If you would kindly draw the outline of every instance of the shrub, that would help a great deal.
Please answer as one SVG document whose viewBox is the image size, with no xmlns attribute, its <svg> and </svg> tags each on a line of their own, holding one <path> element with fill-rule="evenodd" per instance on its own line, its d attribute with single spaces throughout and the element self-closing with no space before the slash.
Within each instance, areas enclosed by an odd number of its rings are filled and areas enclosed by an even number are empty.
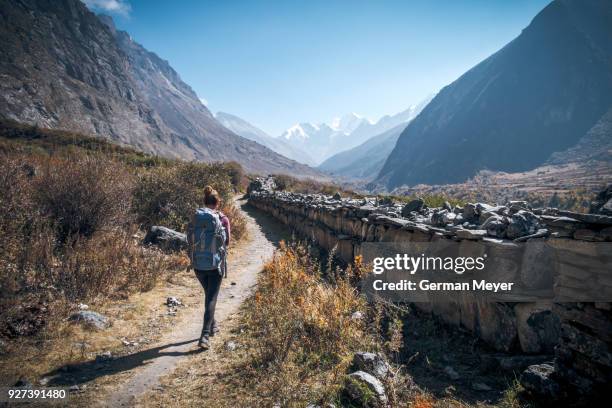
<svg viewBox="0 0 612 408">
<path fill-rule="evenodd" d="M 215 164 L 188 163 L 169 167 L 160 167 L 140 172 L 134 191 L 133 209 L 139 222 L 147 227 L 151 225 L 163 225 L 176 230 L 184 230 L 185 226 L 189 221 L 194 209 L 203 205 L 204 189 L 207 185 L 211 185 L 219 192 L 226 207 L 231 205 L 234 190 L 229 173 L 221 165 Z"/>
<path fill-rule="evenodd" d="M 55 225 L 59 242 L 64 243 L 69 237 L 78 236 L 89 237 L 102 228 L 122 226 L 127 223 L 132 191 L 132 179 L 124 166 L 110 160 L 105 160 L 88 156 L 66 159 L 58 159 L 52 158 L 43 164 L 40 176 L 36 177 L 34 185 L 35 192 L 34 197 L 40 209 Z"/>
<path fill-rule="evenodd" d="M 168 259 L 159 253 L 143 248 L 131 237 L 137 230 L 126 224 L 131 195 L 129 175 L 121 165 L 105 160 L 94 160 L 90 157 L 77 156 L 71 160 L 51 158 L 43 159 L 17 155 L 13 157 L 4 157 L 0 165 L 0 232 L 3 238 L 0 243 L 0 333 L 8 336 L 35 335 L 50 318 L 51 311 L 63 310 L 61 304 L 129 291 L 149 289 L 168 266 Z"/>
<path fill-rule="evenodd" d="M 155 284 L 158 278 L 169 266 L 168 260 L 159 251 L 143 247 L 131 237 L 135 231 L 128 229 L 101 232 L 88 239 L 81 239 L 68 249 L 49 272 L 55 285 L 62 288 L 67 299 L 74 301 L 93 298 L 97 296 L 115 296 L 119 293 L 125 293 L 150 290 Z"/>
<path fill-rule="evenodd" d="M 232 161 L 223 163 L 221 165 L 225 172 L 227 172 L 230 178 L 232 184 L 236 190 L 246 190 L 246 186 L 248 185 L 248 180 L 241 165 L 238 162 Z"/>
<path fill-rule="evenodd" d="M 243 214 L 239 211 L 235 205 L 230 205 L 223 206 L 222 211 L 227 217 L 230 221 L 231 229 L 231 237 L 233 241 L 239 240 L 247 236 L 247 221 Z"/>
</svg>

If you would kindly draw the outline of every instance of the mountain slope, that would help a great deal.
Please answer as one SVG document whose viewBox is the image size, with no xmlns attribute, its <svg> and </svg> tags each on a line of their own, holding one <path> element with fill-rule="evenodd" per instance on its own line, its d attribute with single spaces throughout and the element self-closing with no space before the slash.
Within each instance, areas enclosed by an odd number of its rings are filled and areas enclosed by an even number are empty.
<svg viewBox="0 0 612 408">
<path fill-rule="evenodd" d="M 595 161 L 606 162 L 612 165 L 612 106 L 593 127 L 580 139 L 576 145 L 564 151 L 553 153 L 546 164 L 559 165 L 573 163 L 579 163 L 584 164 L 590 161 Z"/>
<path fill-rule="evenodd" d="M 215 117 L 221 124 L 234 133 L 240 136 L 258 143 L 284 156 L 302 163 L 309 164 L 313 164 L 314 160 L 305 152 L 291 145 L 280 138 L 274 138 L 255 126 L 243 119 L 231 114 L 223 112 L 218 112 Z"/>
<path fill-rule="evenodd" d="M 408 123 L 416 117 L 431 100 L 433 96 L 429 96 L 419 104 L 412 106 L 404 111 L 392 116 L 387 115 L 374 124 L 370 123 L 364 124 L 358 128 L 350 135 L 353 140 L 360 140 L 366 138 L 364 142 L 355 147 L 336 154 L 324 161 L 318 168 L 326 173 L 345 177 L 350 179 L 371 180 L 376 177 L 395 145 L 400 134 L 406 127 Z M 370 134 L 377 132 L 375 136 L 369 137 Z"/>
<path fill-rule="evenodd" d="M 116 31 L 105 17 L 105 24 L 78 0 L 30 0 L 12 1 L 2 0 L 0 4 L 0 47 L 3 57 L 0 61 L 0 116 L 44 127 L 70 130 L 109 138 L 149 152 L 167 156 L 206 161 L 238 160 L 247 170 L 261 173 L 280 172 L 317 175 L 315 171 L 281 156 L 258 144 L 235 135 L 216 121 L 189 86 L 184 83 L 168 63 L 136 43 L 124 32 Z"/>
<path fill-rule="evenodd" d="M 440 92 L 415 120 L 411 122 L 401 136 L 376 180 L 390 188 L 402 185 L 413 185 L 421 183 L 440 184 L 463 181 L 483 169 L 513 172 L 531 169 L 545 162 L 553 152 L 565 150 L 576 144 L 612 105 L 612 2 L 601 0 L 556 0 L 539 13 L 519 36 L 499 51 L 476 66 Z"/>
<path fill-rule="evenodd" d="M 356 179 L 369 181 L 376 176 L 384 164 L 386 159 L 393 149 L 401 133 L 408 124 L 402 123 L 395 127 L 367 140 L 367 141 L 356 147 L 336 154 L 325 161 L 317 168 L 333 176 L 341 176 L 350 179 Z"/>
</svg>

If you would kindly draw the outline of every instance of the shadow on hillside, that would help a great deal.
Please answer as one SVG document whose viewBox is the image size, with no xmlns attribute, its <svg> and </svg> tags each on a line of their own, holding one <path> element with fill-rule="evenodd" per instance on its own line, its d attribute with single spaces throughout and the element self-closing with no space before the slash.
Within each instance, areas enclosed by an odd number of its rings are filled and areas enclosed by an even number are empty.
<svg viewBox="0 0 612 408">
<path fill-rule="evenodd" d="M 163 352 L 164 349 L 196 342 L 198 338 L 186 341 L 168 344 L 140 351 L 132 354 L 110 359 L 106 361 L 99 361 L 93 360 L 75 364 L 69 364 L 58 368 L 42 376 L 49 378 L 48 386 L 61 386 L 80 385 L 104 376 L 113 375 L 124 371 L 128 371 L 140 366 L 142 366 L 157 358 L 167 356 L 185 356 L 202 352 L 198 349 L 194 349 L 186 351 L 171 351 Z"/>
</svg>

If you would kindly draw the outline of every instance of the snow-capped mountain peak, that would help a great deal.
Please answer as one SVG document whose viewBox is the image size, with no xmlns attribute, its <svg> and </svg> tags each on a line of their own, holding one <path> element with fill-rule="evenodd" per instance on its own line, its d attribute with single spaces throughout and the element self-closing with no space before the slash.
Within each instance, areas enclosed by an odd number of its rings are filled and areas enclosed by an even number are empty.
<svg viewBox="0 0 612 408">
<path fill-rule="evenodd" d="M 337 117 L 333 119 L 329 125 L 329 127 L 335 131 L 344 133 L 348 135 L 354 131 L 358 127 L 365 122 L 371 123 L 370 121 L 355 113 L 350 113 L 341 117 Z"/>
<path fill-rule="evenodd" d="M 294 139 L 303 140 L 308 139 L 313 131 L 316 132 L 320 129 L 317 125 L 306 123 L 298 123 L 287 129 L 281 136 L 283 138 L 289 140 L 296 140 Z"/>
</svg>

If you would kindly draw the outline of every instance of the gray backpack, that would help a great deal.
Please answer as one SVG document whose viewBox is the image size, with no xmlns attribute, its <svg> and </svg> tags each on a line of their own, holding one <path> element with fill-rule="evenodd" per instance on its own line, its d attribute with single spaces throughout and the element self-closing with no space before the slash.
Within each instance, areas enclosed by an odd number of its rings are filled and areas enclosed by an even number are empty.
<svg viewBox="0 0 612 408">
<path fill-rule="evenodd" d="M 188 227 L 188 240 L 192 267 L 197 270 L 218 270 L 223 274 L 226 251 L 225 247 L 226 237 L 225 229 L 217 212 L 208 208 L 200 208 L 196 210 Z"/>
</svg>

